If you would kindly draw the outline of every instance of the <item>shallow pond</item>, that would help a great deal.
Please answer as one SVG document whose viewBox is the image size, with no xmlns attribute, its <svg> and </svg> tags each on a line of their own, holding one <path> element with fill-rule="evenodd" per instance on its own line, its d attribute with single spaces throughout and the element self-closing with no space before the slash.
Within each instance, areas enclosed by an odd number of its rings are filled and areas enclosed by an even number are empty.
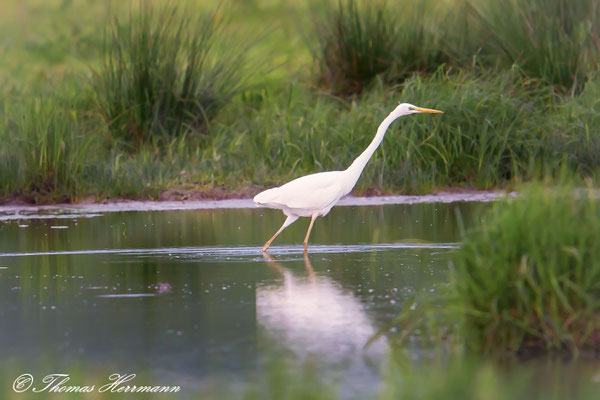
<svg viewBox="0 0 600 400">
<path fill-rule="evenodd" d="M 259 249 L 285 219 L 279 211 L 263 209 L 236 209 L 106 212 L 65 212 L 55 210 L 26 214 L 0 213 L 0 343 L 0 356 L 38 377 L 76 367 L 85 373 L 99 369 L 151 374 L 153 384 L 180 385 L 184 391 L 200 390 L 223 381 L 240 383 L 258 378 L 271 359 L 311 360 L 334 379 L 342 382 L 348 398 L 374 392 L 379 380 L 379 366 L 388 346 L 385 335 L 365 350 L 365 342 L 400 311 L 404 302 L 418 292 L 433 292 L 447 280 L 449 254 L 460 239 L 459 218 L 466 227 L 474 225 L 479 211 L 490 203 L 458 202 L 446 203 L 335 207 L 329 215 L 316 221 L 306 258 L 301 245 L 309 219 L 301 219 L 287 229 L 275 242 L 266 258 Z M 415 350 L 414 358 L 422 356 Z"/>
</svg>

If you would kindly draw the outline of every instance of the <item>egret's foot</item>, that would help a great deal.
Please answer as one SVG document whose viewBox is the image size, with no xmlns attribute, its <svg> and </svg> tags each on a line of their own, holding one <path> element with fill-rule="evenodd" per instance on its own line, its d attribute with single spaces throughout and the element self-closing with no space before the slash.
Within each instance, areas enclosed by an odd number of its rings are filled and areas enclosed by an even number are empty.
<svg viewBox="0 0 600 400">
<path fill-rule="evenodd" d="M 270 246 L 267 244 L 265 244 L 262 249 L 262 252 L 265 253 L 266 253 L 268 249 Z"/>
</svg>

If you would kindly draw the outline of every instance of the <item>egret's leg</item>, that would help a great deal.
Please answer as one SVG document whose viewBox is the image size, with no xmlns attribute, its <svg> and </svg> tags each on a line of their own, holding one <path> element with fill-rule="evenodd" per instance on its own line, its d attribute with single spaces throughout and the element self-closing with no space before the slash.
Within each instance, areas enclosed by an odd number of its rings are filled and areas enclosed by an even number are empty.
<svg viewBox="0 0 600 400">
<path fill-rule="evenodd" d="M 312 216 L 309 226 L 306 236 L 304 240 L 304 247 L 306 253 L 308 249 L 308 242 L 309 238 L 314 222 L 318 215 L 318 214 L 314 213 Z"/>
<path fill-rule="evenodd" d="M 266 252 L 269 247 L 276 237 L 288 226 L 294 222 L 300 217 L 296 216 L 287 216 L 287 218 L 284 222 L 280 229 L 266 242 L 262 249 L 263 252 Z"/>
</svg>

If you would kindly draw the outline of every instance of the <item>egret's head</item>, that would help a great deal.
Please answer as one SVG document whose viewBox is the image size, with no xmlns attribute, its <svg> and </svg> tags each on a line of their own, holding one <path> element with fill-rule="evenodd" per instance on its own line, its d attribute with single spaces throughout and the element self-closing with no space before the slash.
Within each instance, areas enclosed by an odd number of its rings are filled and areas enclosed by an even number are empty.
<svg viewBox="0 0 600 400">
<path fill-rule="evenodd" d="M 398 117 L 411 114 L 420 113 L 443 113 L 443 111 L 433 109 L 429 109 L 420 107 L 407 103 L 401 103 L 394 109 L 393 114 Z"/>
</svg>

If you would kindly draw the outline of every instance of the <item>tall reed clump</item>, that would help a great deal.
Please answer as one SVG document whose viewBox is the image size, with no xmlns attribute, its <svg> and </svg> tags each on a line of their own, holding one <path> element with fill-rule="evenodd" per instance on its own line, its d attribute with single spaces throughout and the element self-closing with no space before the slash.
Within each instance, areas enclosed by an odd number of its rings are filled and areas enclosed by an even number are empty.
<svg viewBox="0 0 600 400">
<path fill-rule="evenodd" d="M 69 106 L 59 101 L 35 99 L 29 103 L 17 106 L 6 117 L 4 126 L 5 138 L 3 145 L 3 175 L 9 177 L 10 182 L 3 182 L 2 189 L 5 195 L 20 194 L 30 197 L 33 202 L 42 199 L 44 201 L 70 200 L 80 192 L 85 181 L 84 175 L 86 164 L 93 161 L 95 152 L 93 145 L 93 137 L 85 133 L 85 124 Z"/>
<path fill-rule="evenodd" d="M 95 73 L 93 81 L 97 96 L 98 106 L 115 137 L 131 144 L 137 145 L 155 140 L 167 140 L 187 133 L 200 131 L 234 95 L 244 83 L 244 51 L 233 46 L 220 46 L 216 39 L 226 37 L 224 21 L 216 13 L 201 15 L 176 5 L 153 6 L 147 2 L 141 2 L 140 10 L 132 11 L 127 22 L 116 20 L 107 29 L 104 51 L 104 63 L 101 69 Z"/>
<path fill-rule="evenodd" d="M 565 160 L 571 169 L 586 177 L 593 177 L 600 168 L 600 78 L 596 75 L 588 80 L 580 94 L 574 97 L 567 97 L 557 111 L 554 117 L 557 126 L 556 131 L 560 134 L 554 134 L 548 137 L 548 150 L 557 154 L 566 154 Z"/>
<path fill-rule="evenodd" d="M 12 193 L 15 189 L 17 185 L 17 177 L 16 172 L 18 169 L 18 160 L 13 150 L 13 146 L 11 138 L 11 135 L 8 130 L 9 125 L 4 115 L 1 115 L 0 126 L 0 141 L 2 144 L 0 147 L 0 196 L 4 196 Z"/>
<path fill-rule="evenodd" d="M 316 61 L 318 77 L 321 86 L 331 90 L 336 94 L 345 95 L 360 93 L 378 76 L 385 81 L 396 83 L 416 72 L 434 72 L 442 65 L 450 61 L 438 24 L 443 20 L 447 20 L 445 10 L 439 3 L 429 0 L 417 0 L 397 6 L 383 0 L 377 1 L 340 0 L 336 3 L 327 2 L 324 16 L 315 18 L 314 31 L 318 44 L 313 50 L 313 57 Z"/>
<path fill-rule="evenodd" d="M 386 79 L 391 82 L 400 82 L 414 73 L 432 73 L 439 69 L 442 65 L 455 64 L 458 60 L 454 55 L 456 51 L 454 48 L 457 35 L 454 31 L 458 29 L 457 23 L 451 19 L 452 13 L 448 12 L 447 5 L 434 0 L 415 0 L 397 4 L 393 14 L 394 38 L 394 56 L 392 65 L 386 75 Z M 441 24 L 448 28 L 440 29 Z M 453 31 L 452 33 L 446 31 L 446 29 Z"/>
<path fill-rule="evenodd" d="M 473 2 L 472 7 L 481 27 L 481 36 L 489 38 L 484 42 L 483 53 L 494 63 L 499 57 L 504 65 L 518 64 L 530 76 L 541 78 L 565 90 L 581 86 L 585 81 L 589 73 L 597 69 L 600 59 L 600 3 L 594 0 L 527 0 L 523 1 L 513 0 L 501 1 L 489 0 Z"/>
<path fill-rule="evenodd" d="M 327 2 L 324 16 L 315 18 L 314 31 L 318 44 L 314 50 L 313 56 L 317 63 L 319 81 L 321 85 L 330 89 L 335 93 L 344 95 L 362 92 L 365 87 L 378 75 L 388 70 L 394 61 L 395 42 L 394 21 L 386 4 L 382 1 L 371 2 L 355 0 L 339 0 L 335 6 L 332 2 Z"/>
<path fill-rule="evenodd" d="M 543 350 L 587 350 L 598 351 L 600 347 L 600 214 L 600 205 L 589 192 L 564 189 L 539 188 L 535 190 L 528 190 L 521 196 L 503 201 L 494 206 L 478 228 L 468 234 L 460 248 L 454 255 L 452 290 L 464 317 L 464 333 L 466 342 L 477 351 L 526 353 Z"/>
</svg>

